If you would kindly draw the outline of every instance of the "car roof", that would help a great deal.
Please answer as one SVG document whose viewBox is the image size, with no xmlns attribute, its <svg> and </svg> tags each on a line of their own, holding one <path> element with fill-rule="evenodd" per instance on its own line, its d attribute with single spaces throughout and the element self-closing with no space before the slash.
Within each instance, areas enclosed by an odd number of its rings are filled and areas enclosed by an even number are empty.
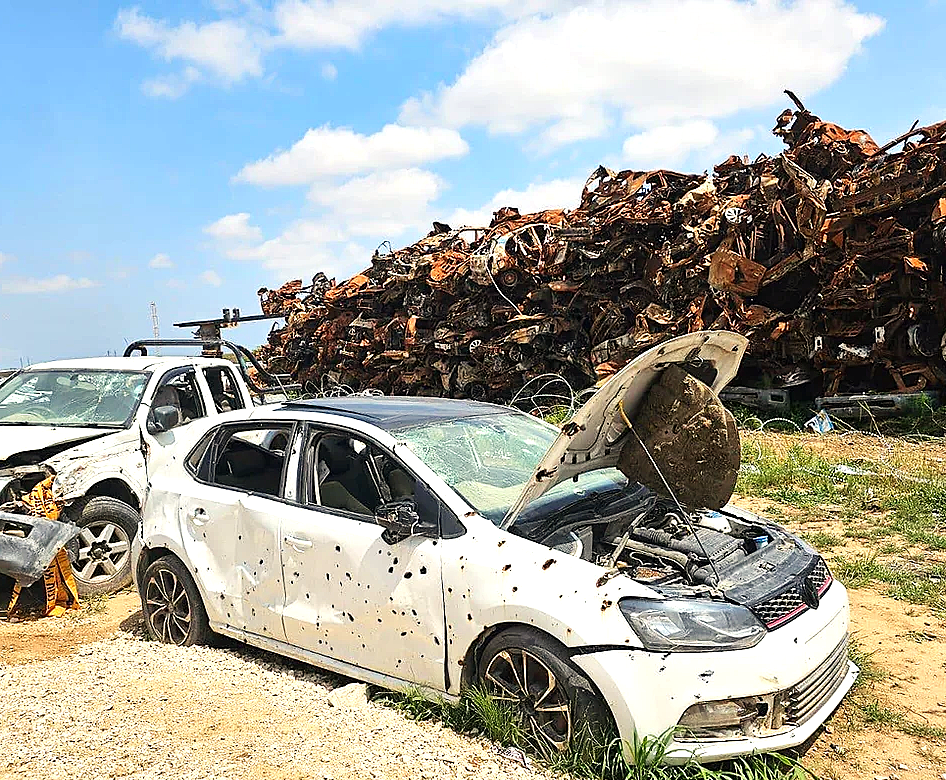
<svg viewBox="0 0 946 780">
<path fill-rule="evenodd" d="M 83 358 L 53 361 L 31 365 L 26 370 L 87 370 L 142 371 L 164 369 L 195 363 L 199 365 L 234 365 L 228 361 L 217 358 L 206 358 L 195 356 L 138 356 L 128 357 L 112 356 L 106 357 Z"/>
<path fill-rule="evenodd" d="M 370 423 L 384 430 L 390 431 L 464 418 L 516 412 L 509 407 L 474 401 L 426 397 L 357 395 L 353 396 L 292 401 L 281 404 L 279 408 L 283 410 L 308 411 L 336 414 Z"/>
</svg>

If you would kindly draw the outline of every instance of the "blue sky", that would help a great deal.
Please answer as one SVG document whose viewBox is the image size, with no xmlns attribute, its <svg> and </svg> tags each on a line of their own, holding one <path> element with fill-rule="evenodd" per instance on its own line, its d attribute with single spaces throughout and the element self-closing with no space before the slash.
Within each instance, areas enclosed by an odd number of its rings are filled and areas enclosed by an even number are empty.
<svg viewBox="0 0 946 780">
<path fill-rule="evenodd" d="M 817 113 L 832 122 L 867 129 L 881 144 L 918 120 L 924 124 L 946 118 L 945 73 L 936 65 L 946 36 L 946 1 L 738 0 L 301 0 L 44 4 L 0 1 L 0 366 L 121 350 L 126 341 L 151 334 L 149 301 L 158 305 L 163 335 L 185 335 L 170 323 L 217 314 L 224 305 L 258 313 L 256 289 L 323 271 L 342 278 L 365 267 L 379 242 L 406 245 L 425 233 L 432 219 L 471 224 L 488 221 L 490 212 L 504 204 L 525 210 L 576 205 L 584 179 L 595 166 L 703 170 L 732 153 L 778 153 L 780 146 L 769 130 L 786 101 L 780 90 L 791 87 Z M 244 327 L 233 334 L 244 343 L 258 344 L 267 329 Z"/>
</svg>

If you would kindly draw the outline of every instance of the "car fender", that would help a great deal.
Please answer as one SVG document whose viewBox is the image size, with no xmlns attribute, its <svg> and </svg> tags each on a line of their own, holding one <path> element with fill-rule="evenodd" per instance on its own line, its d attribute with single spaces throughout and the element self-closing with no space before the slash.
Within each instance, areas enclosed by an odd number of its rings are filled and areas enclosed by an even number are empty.
<svg viewBox="0 0 946 780">
<path fill-rule="evenodd" d="M 591 647 L 640 649 L 642 645 L 617 605 L 621 598 L 655 596 L 650 589 L 624 576 L 608 577 L 606 568 L 500 530 L 483 518 L 476 518 L 476 528 L 471 527 L 467 535 L 455 540 L 443 540 L 443 580 L 448 636 L 451 642 L 450 663 L 451 693 L 459 682 L 460 672 L 470 649 L 482 636 L 497 626 L 511 624 L 531 626 L 546 633 L 573 651 Z"/>
<path fill-rule="evenodd" d="M 140 448 L 140 440 L 136 431 L 126 431 L 121 435 L 95 440 L 64 452 L 50 459 L 46 464 L 55 474 L 53 489 L 58 500 L 68 502 L 82 497 L 96 484 L 107 479 L 117 479 L 124 483 L 138 499 L 139 505 L 143 503 L 146 484 L 145 463 Z"/>
</svg>

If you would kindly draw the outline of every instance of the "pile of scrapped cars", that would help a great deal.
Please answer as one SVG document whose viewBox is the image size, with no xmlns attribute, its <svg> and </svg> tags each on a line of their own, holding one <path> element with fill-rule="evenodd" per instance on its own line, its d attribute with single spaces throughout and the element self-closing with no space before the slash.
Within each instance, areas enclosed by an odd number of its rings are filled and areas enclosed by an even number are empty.
<svg viewBox="0 0 946 780">
<path fill-rule="evenodd" d="M 297 279 L 276 290 L 259 290 L 263 312 L 286 316 L 286 327 L 274 329 L 262 351 L 273 371 L 290 373 L 311 393 L 336 388 L 507 401 L 531 377 L 555 372 L 580 389 L 608 377 L 649 347 L 678 335 L 706 329 L 730 329 L 749 338 L 749 350 L 730 392 L 747 404 L 780 406 L 793 396 L 822 401 L 869 392 L 888 399 L 921 392 L 937 399 L 946 382 L 946 291 L 943 268 L 946 249 L 946 122 L 912 130 L 880 148 L 864 130 L 850 131 L 812 115 L 790 91 L 795 107 L 780 114 L 773 132 L 787 145 L 782 154 L 750 161 L 732 155 L 707 175 L 597 168 L 587 180 L 578 208 L 523 214 L 509 206 L 496 211 L 490 226 L 453 228 L 436 222 L 430 234 L 406 248 L 375 252 L 368 269 L 339 284 L 319 272 L 307 286 Z"/>
</svg>

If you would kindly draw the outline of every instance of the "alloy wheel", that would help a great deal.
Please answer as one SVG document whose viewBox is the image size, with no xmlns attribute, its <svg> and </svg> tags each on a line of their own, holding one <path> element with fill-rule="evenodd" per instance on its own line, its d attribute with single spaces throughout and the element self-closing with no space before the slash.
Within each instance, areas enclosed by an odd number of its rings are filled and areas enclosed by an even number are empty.
<svg viewBox="0 0 946 780">
<path fill-rule="evenodd" d="M 154 635 L 164 642 L 179 645 L 183 645 L 187 639 L 191 624 L 191 606 L 183 583 L 173 572 L 166 569 L 160 569 L 153 573 L 146 583 L 146 601 L 149 623 Z"/>
<path fill-rule="evenodd" d="M 570 700 L 566 691 L 548 666 L 533 654 L 521 648 L 508 648 L 497 653 L 490 661 L 484 676 L 493 699 L 517 707 L 537 739 L 559 751 L 564 751 L 569 745 L 572 734 L 572 720 Z"/>
<path fill-rule="evenodd" d="M 75 579 L 90 584 L 105 582 L 119 574 L 127 564 L 130 554 L 130 537 L 121 525 L 108 521 L 102 520 L 90 523 L 80 529 L 78 555 L 73 567 Z"/>
</svg>

